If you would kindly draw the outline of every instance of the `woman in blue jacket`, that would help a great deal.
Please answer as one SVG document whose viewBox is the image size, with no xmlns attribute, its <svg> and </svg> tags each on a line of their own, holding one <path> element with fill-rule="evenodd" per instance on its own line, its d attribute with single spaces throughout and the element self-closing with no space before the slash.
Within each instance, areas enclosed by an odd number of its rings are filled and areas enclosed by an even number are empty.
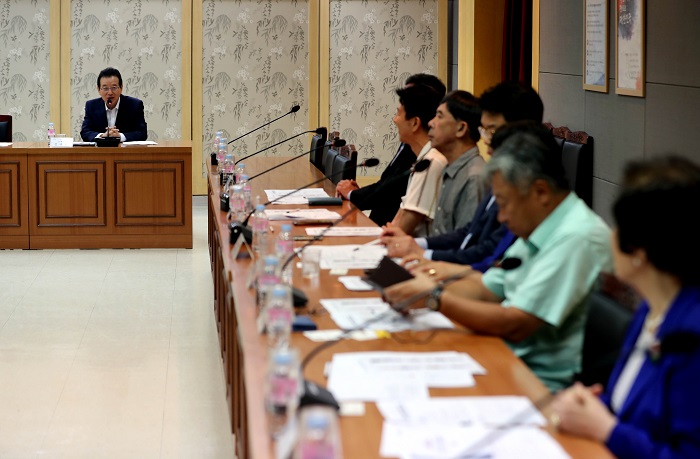
<svg viewBox="0 0 700 459">
<path fill-rule="evenodd" d="M 617 458 L 700 458 L 700 226 L 697 209 L 700 198 L 700 168 L 688 160 L 675 157 L 634 163 L 626 169 L 623 191 L 613 210 L 617 228 L 613 234 L 613 249 L 616 275 L 637 290 L 644 299 L 631 325 L 620 357 L 604 392 L 597 386 L 586 388 L 578 383 L 560 394 L 553 404 L 550 419 L 562 431 L 591 438 L 604 443 Z"/>
</svg>

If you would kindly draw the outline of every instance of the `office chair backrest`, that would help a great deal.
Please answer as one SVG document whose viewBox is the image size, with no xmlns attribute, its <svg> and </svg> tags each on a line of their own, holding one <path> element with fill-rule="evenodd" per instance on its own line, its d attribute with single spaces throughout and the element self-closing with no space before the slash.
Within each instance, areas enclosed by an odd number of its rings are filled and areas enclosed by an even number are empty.
<svg viewBox="0 0 700 459">
<path fill-rule="evenodd" d="M 12 115 L 0 115 L 0 142 L 12 142 Z"/>
<path fill-rule="evenodd" d="M 356 180 L 357 160 L 358 155 L 354 145 L 350 144 L 339 148 L 338 154 L 334 158 L 332 170 L 333 175 L 330 180 L 335 184 L 344 179 L 352 180 Z"/>
<path fill-rule="evenodd" d="M 321 157 L 321 160 L 319 169 L 327 175 L 325 172 L 327 167 L 326 164 L 327 164 L 326 160 L 330 157 L 332 157 L 335 155 L 329 155 L 329 149 L 330 151 L 334 140 L 339 138 L 340 134 L 338 131 L 335 131 L 328 134 L 328 139 L 325 143 L 325 147 L 322 151 L 323 153 Z M 332 161 L 329 167 L 332 168 Z M 329 174 L 331 169 L 327 169 Z"/>
<path fill-rule="evenodd" d="M 582 200 L 592 207 L 593 161 L 593 138 L 581 131 L 567 133 L 562 148 L 562 164 L 565 170 L 570 186 Z"/>
<path fill-rule="evenodd" d="M 327 140 L 327 133 L 321 134 L 316 134 L 312 137 L 310 149 L 311 151 L 309 159 L 312 164 L 320 170 L 322 170 L 322 161 L 325 148 L 318 148 L 325 144 Z"/>
</svg>

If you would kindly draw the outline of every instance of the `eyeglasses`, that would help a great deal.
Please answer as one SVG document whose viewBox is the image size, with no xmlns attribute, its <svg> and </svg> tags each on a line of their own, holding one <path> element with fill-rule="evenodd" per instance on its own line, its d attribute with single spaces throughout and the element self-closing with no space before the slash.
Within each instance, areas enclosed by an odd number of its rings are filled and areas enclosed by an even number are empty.
<svg viewBox="0 0 700 459">
<path fill-rule="evenodd" d="M 112 92 L 116 92 L 121 88 L 118 86 L 114 86 L 108 87 L 104 86 L 100 88 L 100 91 L 105 93 L 110 91 Z"/>
<path fill-rule="evenodd" d="M 495 132 L 496 130 L 495 128 L 487 129 L 479 125 L 478 129 L 480 136 L 486 140 L 490 140 Z"/>
</svg>

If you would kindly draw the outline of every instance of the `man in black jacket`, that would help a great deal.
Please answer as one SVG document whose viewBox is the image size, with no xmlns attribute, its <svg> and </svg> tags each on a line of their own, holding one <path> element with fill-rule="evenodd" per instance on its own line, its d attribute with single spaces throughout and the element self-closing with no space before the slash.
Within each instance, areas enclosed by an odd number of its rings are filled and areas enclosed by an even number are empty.
<svg viewBox="0 0 700 459">
<path fill-rule="evenodd" d="M 408 171 L 416 160 L 416 154 L 408 145 L 401 143 L 393 158 L 376 183 L 361 188 L 354 180 L 341 180 L 336 187 L 336 194 L 350 201 L 361 210 L 371 210 L 369 217 L 379 226 L 383 226 L 388 222 L 392 221 L 399 208 L 402 198 L 405 194 L 409 178 Z M 442 96 L 446 93 L 446 87 L 436 76 L 422 73 L 412 75 L 406 79 L 405 86 L 420 85 L 429 86 Z"/>
</svg>

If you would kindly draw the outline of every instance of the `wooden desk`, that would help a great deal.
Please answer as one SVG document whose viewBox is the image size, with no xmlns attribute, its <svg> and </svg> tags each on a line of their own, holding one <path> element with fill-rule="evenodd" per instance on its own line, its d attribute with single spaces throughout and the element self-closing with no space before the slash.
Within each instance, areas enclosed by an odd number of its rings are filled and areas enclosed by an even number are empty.
<svg viewBox="0 0 700 459">
<path fill-rule="evenodd" d="M 192 195 L 191 142 L 180 142 L 167 142 L 154 146 L 50 148 L 43 143 L 16 143 L 12 147 L 0 149 L 0 219 L 0 248 L 192 248 Z"/>
<path fill-rule="evenodd" d="M 219 209 L 219 194 L 218 177 L 210 173 L 209 186 L 210 246 L 215 287 L 215 306 L 227 387 L 227 397 L 238 458 L 273 459 L 273 446 L 270 440 L 264 405 L 264 383 L 267 364 L 267 341 L 258 332 L 255 324 L 257 316 L 254 293 L 244 285 L 252 266 L 249 260 L 231 260 L 226 217 Z M 390 339 L 363 342 L 343 341 L 317 355 L 306 368 L 305 377 L 325 386 L 327 381 L 323 374 L 324 363 L 336 352 L 361 351 L 429 351 L 456 350 L 469 353 L 487 369 L 487 375 L 478 377 L 474 388 L 430 390 L 432 396 L 463 395 L 525 395 L 535 402 L 546 396 L 548 390 L 521 361 L 515 357 L 501 339 L 441 330 L 426 344 L 419 343 L 431 332 L 403 332 L 399 337 L 413 342 L 403 343 Z M 345 459 L 378 457 L 383 420 L 374 403 L 366 403 L 367 413 L 361 417 L 343 417 L 340 422 Z M 253 191 L 266 200 L 262 191 L 266 188 L 291 189 L 313 181 L 322 176 L 308 161 L 300 160 L 252 182 Z M 302 278 L 298 269 L 294 268 L 294 285 L 305 291 L 309 299 L 308 309 L 318 310 L 320 298 L 339 298 L 349 295 L 344 287 L 327 271 L 322 270 L 318 280 L 312 281 Z M 612 458 L 605 448 L 589 441 L 549 431 L 573 458 Z M 257 173 L 282 160 L 269 158 L 255 159 L 246 160 L 247 168 Z M 304 357 L 318 345 L 295 333 L 291 340 Z M 371 226 L 371 221 L 358 211 L 341 224 Z M 370 238 L 333 238 L 325 238 L 322 244 L 366 243 Z M 327 313 L 313 316 L 320 329 L 337 328 Z M 303 227 L 292 227 L 295 235 L 303 234 Z M 323 186 L 331 195 L 334 188 L 329 182 Z M 353 296 L 373 296 L 373 294 L 353 292 Z M 344 202 L 341 213 L 350 208 L 350 203 Z M 281 222 L 272 222 L 276 233 Z"/>
</svg>

